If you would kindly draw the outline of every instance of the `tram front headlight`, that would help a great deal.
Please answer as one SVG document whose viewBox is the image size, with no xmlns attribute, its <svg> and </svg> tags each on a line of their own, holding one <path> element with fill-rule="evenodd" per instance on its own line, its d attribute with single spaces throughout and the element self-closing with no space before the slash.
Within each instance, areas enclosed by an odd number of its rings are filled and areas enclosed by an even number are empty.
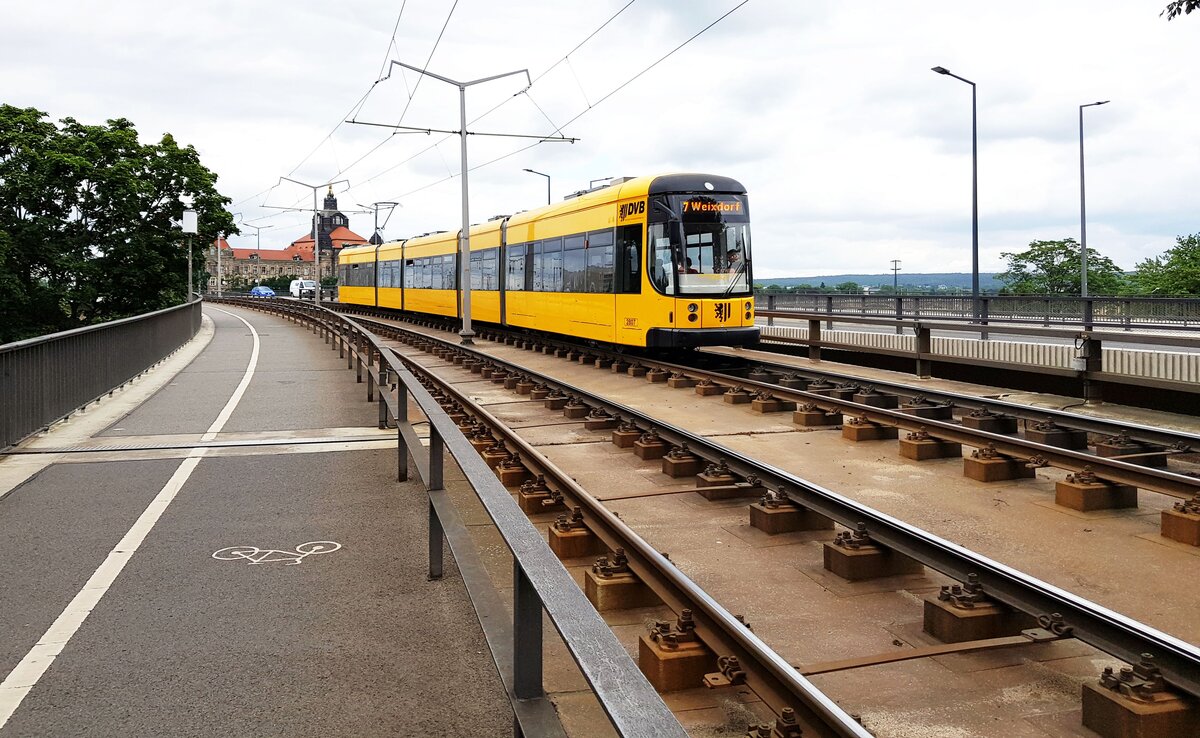
<svg viewBox="0 0 1200 738">
<path fill-rule="evenodd" d="M 745 309 L 748 311 L 752 310 L 754 304 L 750 301 L 746 301 L 745 304 Z"/>
<path fill-rule="evenodd" d="M 696 313 L 692 312 L 688 314 L 688 321 L 691 322 L 695 322 L 698 320 L 698 316 Z"/>
<path fill-rule="evenodd" d="M 688 312 L 695 314 L 698 310 L 698 303 L 689 303 L 687 307 Z"/>
</svg>

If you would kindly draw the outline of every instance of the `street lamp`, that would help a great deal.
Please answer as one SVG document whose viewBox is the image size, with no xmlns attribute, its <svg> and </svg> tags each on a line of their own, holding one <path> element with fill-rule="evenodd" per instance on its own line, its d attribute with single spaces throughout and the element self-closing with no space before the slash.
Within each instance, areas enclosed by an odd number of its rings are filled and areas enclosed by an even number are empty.
<svg viewBox="0 0 1200 738">
<path fill-rule="evenodd" d="M 1081 297 L 1088 297 L 1087 249 L 1086 232 L 1086 217 L 1084 171 L 1084 143 L 1083 112 L 1084 108 L 1106 104 L 1111 101 L 1106 100 L 1079 105 L 1079 135 L 1080 169 L 1081 215 Z"/>
<path fill-rule="evenodd" d="M 198 215 L 196 211 L 190 208 L 183 210 L 181 218 L 181 228 L 182 232 L 188 234 L 187 284 L 185 295 L 185 304 L 191 301 L 193 285 L 193 278 L 192 271 L 193 267 L 192 248 L 192 236 L 198 232 Z"/>
<path fill-rule="evenodd" d="M 978 180 L 977 157 L 977 108 L 976 87 L 975 83 L 953 73 L 941 66 L 932 67 L 933 72 L 952 77 L 970 85 L 972 90 L 972 294 L 973 310 L 976 321 L 980 318 L 979 261 L 978 246 Z"/>
<path fill-rule="evenodd" d="M 903 316 L 902 309 L 903 301 L 899 294 L 898 287 L 898 272 L 900 269 L 901 260 L 891 260 L 893 275 L 893 292 L 896 302 L 896 308 L 897 320 L 901 320 Z M 899 335 L 903 332 L 900 325 L 896 325 L 896 334 Z"/>
<path fill-rule="evenodd" d="M 246 222 L 242 224 L 256 230 L 256 266 L 262 274 L 261 257 L 261 230 L 273 227 L 275 225 L 259 226 Z M 218 278 L 218 296 L 220 296 L 221 288 L 221 276 L 219 273 Z M 218 245 L 218 256 L 220 254 Z M 219 266 L 217 271 L 220 272 Z"/>
<path fill-rule="evenodd" d="M 525 74 L 528 86 L 532 84 L 528 71 L 524 69 L 467 81 L 457 81 L 399 61 L 391 60 L 389 72 L 392 66 L 399 66 L 458 87 L 460 95 L 460 129 L 458 133 L 460 137 L 461 167 L 461 227 L 460 240 L 461 284 L 463 324 L 460 333 L 462 344 L 472 344 L 474 333 L 471 328 L 471 308 L 469 230 L 467 137 L 467 125 L 465 107 L 465 92 L 467 87 L 519 74 Z"/>
<path fill-rule="evenodd" d="M 551 179 L 550 175 L 546 174 L 528 168 L 524 168 L 523 171 L 537 175 L 544 176 L 547 180 L 547 205 L 551 204 Z"/>
<path fill-rule="evenodd" d="M 317 206 L 317 193 L 320 188 L 342 183 L 349 184 L 348 180 L 338 180 L 315 185 L 303 182 L 287 177 L 280 176 L 280 181 L 288 181 L 313 190 L 313 209 L 312 236 L 314 244 L 314 267 L 316 286 L 315 291 L 315 305 L 319 307 L 321 299 L 319 235 L 318 229 L 319 221 L 319 210 Z"/>
</svg>

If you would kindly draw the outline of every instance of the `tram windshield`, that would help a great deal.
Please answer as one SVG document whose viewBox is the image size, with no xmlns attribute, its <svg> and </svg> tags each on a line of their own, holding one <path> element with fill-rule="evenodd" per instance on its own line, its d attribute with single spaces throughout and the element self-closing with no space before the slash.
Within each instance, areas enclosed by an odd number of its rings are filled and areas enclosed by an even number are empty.
<svg viewBox="0 0 1200 738">
<path fill-rule="evenodd" d="M 750 228 L 745 195 L 705 194 L 701 195 L 657 195 L 652 197 L 649 231 L 648 267 L 651 280 L 659 291 L 668 295 L 702 295 L 733 296 L 749 294 L 751 289 L 750 258 Z"/>
</svg>

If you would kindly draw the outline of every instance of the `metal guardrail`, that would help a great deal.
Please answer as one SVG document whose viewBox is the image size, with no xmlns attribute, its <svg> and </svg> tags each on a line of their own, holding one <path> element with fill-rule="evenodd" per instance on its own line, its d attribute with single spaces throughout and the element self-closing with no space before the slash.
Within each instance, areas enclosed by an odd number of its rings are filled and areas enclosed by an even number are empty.
<svg viewBox="0 0 1200 738">
<path fill-rule="evenodd" d="M 760 339 L 767 343 L 792 343 L 808 346 L 810 360 L 821 361 L 822 348 L 914 358 L 916 376 L 924 378 L 930 377 L 934 361 L 1008 369 L 1024 372 L 1077 378 L 1083 383 L 1083 396 L 1090 402 L 1102 401 L 1104 383 L 1130 384 L 1191 393 L 1200 390 L 1196 383 L 1152 378 L 1130 374 L 1120 374 L 1103 371 L 1103 350 L 1106 343 L 1136 343 L 1156 346 L 1192 348 L 1196 345 L 1196 337 L 1155 333 L 1127 333 L 1112 331 L 1024 326 L 990 326 L 974 323 L 870 317 L 784 310 L 760 310 L 756 317 L 766 318 L 770 327 L 776 319 L 807 322 L 807 336 L 795 338 L 765 334 Z M 1019 335 L 1037 338 L 1066 338 L 1075 340 L 1077 358 L 1083 364 L 1071 368 L 1029 364 L 1015 366 L 1008 362 L 933 352 L 932 331 L 969 333 L 978 331 L 985 340 L 989 329 L 1007 335 Z M 832 323 L 893 327 L 898 333 L 910 329 L 916 337 L 910 350 L 869 346 L 826 340 L 822 338 L 822 326 Z"/>
<path fill-rule="evenodd" d="M 224 298 L 224 302 L 280 314 L 311 323 L 357 372 L 358 381 L 367 383 L 367 400 L 378 402 L 380 429 L 395 421 L 398 444 L 398 481 L 408 480 L 411 459 L 429 495 L 429 577 L 441 578 L 443 542 L 447 542 L 465 581 L 516 716 L 518 736 L 565 736 L 555 709 L 544 693 L 542 666 L 542 613 L 547 613 L 619 736 L 633 738 L 687 738 L 685 731 L 510 494 L 451 419 L 412 373 L 370 332 L 349 317 L 299 301 L 264 298 Z M 471 587 L 471 581 L 491 582 L 445 488 L 443 467 L 446 450 L 453 457 L 513 555 L 514 597 L 512 620 L 506 623 L 506 609 L 490 586 Z M 415 403 L 429 424 L 428 451 L 408 418 L 410 402 Z"/>
<path fill-rule="evenodd" d="M 971 296 L 879 295 L 757 292 L 755 296 L 756 308 L 760 310 L 788 310 L 835 315 L 856 315 L 862 317 L 884 317 L 909 320 L 930 319 L 987 323 L 996 322 L 1037 325 L 1100 326 L 1125 330 L 1143 329 L 1200 330 L 1200 298 L 1079 297 L 1057 296 L 981 296 L 977 312 Z"/>
<path fill-rule="evenodd" d="M 180 347 L 198 332 L 201 324 L 201 300 L 195 299 L 190 303 L 128 318 L 0 345 L 0 449 L 7 448 L 119 387 Z"/>
</svg>

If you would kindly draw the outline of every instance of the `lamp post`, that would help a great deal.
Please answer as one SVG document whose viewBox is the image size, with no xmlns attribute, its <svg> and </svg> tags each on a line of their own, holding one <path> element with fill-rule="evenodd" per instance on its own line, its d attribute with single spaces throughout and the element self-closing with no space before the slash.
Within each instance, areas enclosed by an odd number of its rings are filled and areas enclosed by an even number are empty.
<svg viewBox="0 0 1200 738">
<path fill-rule="evenodd" d="M 191 301 L 193 285 L 193 278 L 192 271 L 193 267 L 192 248 L 192 236 L 198 232 L 198 215 L 195 210 L 188 208 L 183 211 L 181 218 L 181 230 L 188 235 L 187 280 L 187 287 L 185 293 L 185 304 Z"/>
<path fill-rule="evenodd" d="M 1084 175 L 1084 139 L 1083 116 L 1084 108 L 1106 104 L 1111 101 L 1106 100 L 1079 105 L 1079 139 L 1080 167 L 1081 251 L 1081 297 L 1088 298 L 1088 293 L 1086 222 L 1085 188 Z"/>
<path fill-rule="evenodd" d="M 467 134 L 467 125 L 465 107 L 465 92 L 467 87 L 523 73 L 527 79 L 527 85 L 533 84 L 528 71 L 523 69 L 468 81 L 457 81 L 393 59 L 390 66 L 399 66 L 458 87 L 460 103 L 460 129 L 458 133 L 460 137 L 461 169 L 461 219 L 460 246 L 462 311 L 462 329 L 460 333 L 462 344 L 472 344 L 474 333 L 471 328 L 471 307 L 469 233 Z"/>
<path fill-rule="evenodd" d="M 893 275 L 893 292 L 896 303 L 896 310 L 897 320 L 902 319 L 903 315 L 902 307 L 903 303 L 902 299 L 899 294 L 898 287 L 898 272 L 900 269 L 901 260 L 891 260 Z M 902 329 L 900 325 L 896 325 L 896 335 L 902 334 Z"/>
<path fill-rule="evenodd" d="M 314 267 L 316 287 L 314 291 L 315 297 L 315 305 L 319 306 L 321 302 L 319 234 L 318 230 L 319 218 L 319 210 L 317 206 L 317 194 L 319 189 L 323 187 L 332 187 L 332 185 L 344 183 L 349 184 L 348 180 L 338 180 L 315 185 L 303 182 L 287 177 L 281 176 L 279 181 L 288 181 L 313 190 L 313 209 L 312 236 L 314 244 Z"/>
<path fill-rule="evenodd" d="M 547 181 L 546 183 L 547 187 L 547 205 L 551 204 L 551 179 L 550 175 L 527 168 L 522 171 L 545 177 Z"/>
<path fill-rule="evenodd" d="M 247 222 L 242 224 L 256 230 L 256 242 L 255 257 L 257 268 L 262 269 L 261 262 L 261 230 L 273 227 L 273 225 L 261 226 L 257 226 Z M 221 275 L 218 273 L 218 296 L 220 296 L 221 284 Z"/>
<path fill-rule="evenodd" d="M 936 66 L 931 69 L 937 73 L 955 78 L 970 85 L 972 90 L 972 295 L 973 313 L 977 323 L 980 317 L 980 305 L 978 235 L 978 179 L 977 156 L 977 105 L 976 86 L 974 82 L 952 73 L 944 67 Z"/>
</svg>

